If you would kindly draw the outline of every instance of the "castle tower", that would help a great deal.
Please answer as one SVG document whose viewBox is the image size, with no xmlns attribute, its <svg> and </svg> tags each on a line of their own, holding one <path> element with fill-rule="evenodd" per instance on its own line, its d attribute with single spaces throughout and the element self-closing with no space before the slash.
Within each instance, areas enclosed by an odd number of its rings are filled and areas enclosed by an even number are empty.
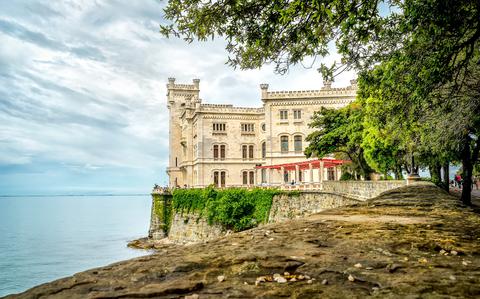
<svg viewBox="0 0 480 299">
<path fill-rule="evenodd" d="M 169 78 L 167 86 L 167 106 L 169 110 L 169 165 L 167 169 L 167 173 L 169 177 L 169 187 L 183 186 L 186 182 L 191 170 L 184 165 L 188 158 L 187 148 L 191 148 L 191 133 L 192 131 L 187 122 L 183 120 L 185 110 L 191 107 L 191 102 L 199 97 L 199 79 L 194 79 L 192 84 L 175 84 L 175 78 Z"/>
</svg>

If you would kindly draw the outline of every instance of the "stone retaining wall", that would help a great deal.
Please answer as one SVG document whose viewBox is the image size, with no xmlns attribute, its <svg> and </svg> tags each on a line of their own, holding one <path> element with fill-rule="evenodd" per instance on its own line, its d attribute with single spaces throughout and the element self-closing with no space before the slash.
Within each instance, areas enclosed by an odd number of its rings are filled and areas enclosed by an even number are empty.
<svg viewBox="0 0 480 299">
<path fill-rule="evenodd" d="M 271 223 L 280 222 L 309 215 L 320 212 L 324 210 L 352 204 L 360 202 L 359 200 L 351 199 L 341 195 L 325 192 L 313 191 L 311 192 L 302 192 L 297 195 L 290 195 L 286 194 L 278 195 L 273 198 L 272 206 L 269 215 L 269 222 Z"/>
<path fill-rule="evenodd" d="M 175 243 L 193 243 L 216 238 L 225 234 L 225 230 L 219 225 L 209 225 L 206 219 L 194 213 L 178 213 L 174 212 L 173 215 L 169 233 L 168 234 L 168 239 Z"/>
<path fill-rule="evenodd" d="M 322 190 L 325 192 L 333 193 L 346 196 L 351 198 L 355 198 L 361 200 L 366 200 L 377 196 L 386 191 L 394 189 L 405 186 L 407 184 L 405 180 L 390 180 L 386 181 L 324 181 Z"/>
<path fill-rule="evenodd" d="M 278 195 L 273 198 L 272 206 L 269 215 L 269 222 L 279 222 L 320 212 L 324 210 L 357 203 L 377 196 L 386 191 L 407 185 L 405 181 L 325 181 L 323 184 L 323 191 L 301 191 L 297 194 L 286 194 Z M 149 237 L 155 240 L 162 239 L 168 236 L 169 240 L 178 243 L 191 243 L 216 238 L 226 233 L 224 229 L 219 225 L 209 225 L 206 219 L 194 213 L 180 213 L 172 211 L 171 204 L 172 195 L 168 193 L 161 194 L 152 194 L 152 210 Z"/>
</svg>

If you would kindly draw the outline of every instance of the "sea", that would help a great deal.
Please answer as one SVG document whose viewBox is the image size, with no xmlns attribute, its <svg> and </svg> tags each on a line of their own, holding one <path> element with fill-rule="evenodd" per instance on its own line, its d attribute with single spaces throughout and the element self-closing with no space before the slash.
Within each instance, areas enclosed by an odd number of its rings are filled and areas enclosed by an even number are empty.
<svg viewBox="0 0 480 299">
<path fill-rule="evenodd" d="M 149 195 L 133 195 L 131 196 L 40 196 L 0 197 L 0 297 L 10 294 L 24 291 L 34 286 L 73 274 L 77 272 L 152 253 L 147 251 L 127 248 L 127 242 L 147 235 L 150 217 L 151 199 Z"/>
</svg>

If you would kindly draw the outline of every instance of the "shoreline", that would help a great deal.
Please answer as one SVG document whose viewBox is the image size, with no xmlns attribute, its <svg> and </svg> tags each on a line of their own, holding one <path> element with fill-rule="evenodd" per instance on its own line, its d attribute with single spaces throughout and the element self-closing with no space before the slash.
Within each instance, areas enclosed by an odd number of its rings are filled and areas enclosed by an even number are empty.
<svg viewBox="0 0 480 299">
<path fill-rule="evenodd" d="M 309 298 L 332 297 L 366 297 L 453 296 L 463 298 L 480 296 L 480 214 L 472 209 L 464 206 L 454 197 L 433 186 L 411 186 L 392 191 L 364 203 L 329 210 L 301 219 L 271 224 L 219 238 L 186 246 L 162 242 L 151 245 L 156 250 L 153 254 L 90 270 L 35 287 L 23 293 L 10 296 L 6 298 L 31 298 L 43 296 L 78 298 L 123 298 L 127 297 L 202 298 L 242 297 L 246 298 L 291 296 Z"/>
</svg>

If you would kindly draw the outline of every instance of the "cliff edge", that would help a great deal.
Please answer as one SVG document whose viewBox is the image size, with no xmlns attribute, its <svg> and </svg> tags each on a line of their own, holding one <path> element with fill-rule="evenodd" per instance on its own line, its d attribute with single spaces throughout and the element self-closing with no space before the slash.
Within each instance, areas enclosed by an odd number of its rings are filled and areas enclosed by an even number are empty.
<svg viewBox="0 0 480 299">
<path fill-rule="evenodd" d="M 12 295 L 6 298 L 254 298 L 274 298 L 281 297 L 304 298 L 356 298 L 375 297 L 379 298 L 418 297 L 438 298 L 451 297 L 471 297 L 480 296 L 480 215 L 472 209 L 462 206 L 458 200 L 436 187 L 423 185 L 405 187 L 393 190 L 366 202 L 322 212 L 303 219 L 271 224 L 206 242 L 187 246 L 165 245 L 154 254 L 79 273 L 72 276 L 38 286 L 18 295 Z"/>
</svg>

